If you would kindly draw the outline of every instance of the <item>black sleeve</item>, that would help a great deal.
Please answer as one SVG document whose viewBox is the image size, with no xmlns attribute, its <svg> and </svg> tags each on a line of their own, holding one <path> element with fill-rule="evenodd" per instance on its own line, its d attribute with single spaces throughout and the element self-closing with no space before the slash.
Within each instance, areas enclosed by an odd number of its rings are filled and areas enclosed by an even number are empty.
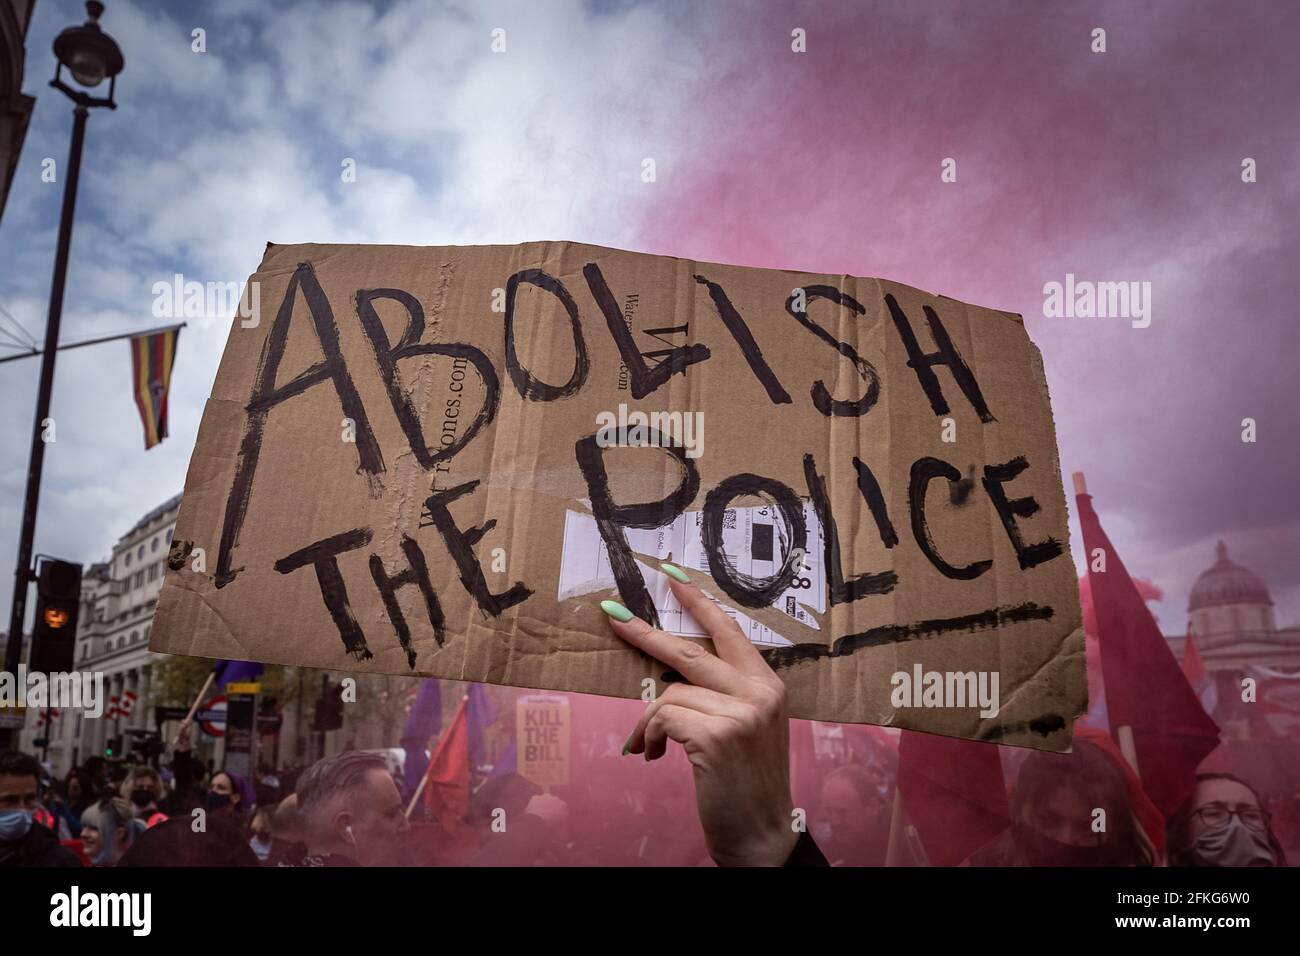
<svg viewBox="0 0 1300 956">
<path fill-rule="evenodd" d="M 70 850 L 60 844 L 56 843 L 47 850 L 42 859 L 40 865 L 44 867 L 65 867 L 82 868 L 81 860 Z"/>
<path fill-rule="evenodd" d="M 194 792 L 196 773 L 194 760 L 191 751 L 174 751 L 171 765 L 173 774 L 173 793 L 167 808 L 169 814 L 184 812 L 197 803 L 197 796 Z"/>
<path fill-rule="evenodd" d="M 800 835 L 789 857 L 784 864 L 785 867 L 829 867 L 829 863 L 809 832 L 805 830 Z"/>
</svg>

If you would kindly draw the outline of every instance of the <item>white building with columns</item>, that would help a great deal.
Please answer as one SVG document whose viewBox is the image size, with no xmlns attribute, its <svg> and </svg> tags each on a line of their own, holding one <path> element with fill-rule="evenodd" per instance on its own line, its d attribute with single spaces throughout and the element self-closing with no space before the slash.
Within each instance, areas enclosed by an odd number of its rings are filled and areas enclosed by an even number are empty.
<svg viewBox="0 0 1300 956">
<path fill-rule="evenodd" d="M 48 762 L 53 775 L 60 777 L 92 756 L 107 756 L 106 748 L 114 742 L 114 759 L 131 753 L 132 730 L 155 731 L 154 708 L 158 704 L 180 705 L 189 701 L 162 700 L 161 686 L 154 687 L 160 664 L 170 656 L 148 651 L 150 631 L 181 500 L 178 494 L 140 518 L 116 543 L 108 560 L 88 565 L 83 572 L 73 670 L 104 674 L 105 717 L 89 718 L 70 708 L 50 717 L 48 730 L 41 714 L 28 709 L 17 747 Z M 316 741 L 310 727 L 315 694 L 309 694 L 306 708 L 293 701 L 281 702 L 282 726 L 277 737 L 262 737 L 258 760 L 281 766 L 310 762 L 322 754 L 357 748 L 395 746 L 405 713 L 393 714 L 386 728 L 357 708 L 345 707 L 345 729 L 329 732 Z M 395 698 L 413 691 L 419 678 L 388 678 L 378 675 L 347 675 L 331 672 L 331 681 L 347 676 L 357 679 L 361 698 Z M 194 743 L 199 756 L 222 765 L 225 741 L 196 733 Z M 300 693 L 318 687 L 323 671 L 289 668 L 288 679 L 297 682 Z M 113 697 L 127 713 L 110 716 Z"/>
<path fill-rule="evenodd" d="M 1216 544 L 1215 562 L 1198 577 L 1190 592 L 1186 633 L 1167 637 L 1178 659 L 1183 656 L 1187 633 L 1191 635 L 1209 672 L 1242 671 L 1251 667 L 1300 672 L 1300 626 L 1278 626 L 1269 587 L 1261 576 L 1231 560 L 1227 545 L 1221 541 Z"/>
<path fill-rule="evenodd" d="M 104 673 L 105 716 L 89 720 L 79 711 L 66 710 L 51 718 L 47 729 L 41 715 L 29 711 L 19 744 L 21 750 L 39 755 L 43 753 L 58 777 L 93 755 L 104 755 L 106 747 L 115 739 L 122 750 L 130 749 L 130 729 L 154 729 L 151 684 L 155 667 L 164 656 L 148 651 L 150 629 L 180 502 L 178 494 L 141 518 L 116 544 L 108 561 L 91 565 L 83 571 L 74 670 Z M 113 697 L 127 713 L 109 717 Z M 48 740 L 44 748 L 34 745 L 40 739 Z"/>
</svg>

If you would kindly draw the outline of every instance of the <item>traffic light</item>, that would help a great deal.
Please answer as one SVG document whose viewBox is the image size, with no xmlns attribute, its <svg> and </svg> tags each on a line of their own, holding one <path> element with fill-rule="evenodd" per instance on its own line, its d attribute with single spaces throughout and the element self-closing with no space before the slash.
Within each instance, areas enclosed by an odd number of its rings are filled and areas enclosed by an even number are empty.
<svg viewBox="0 0 1300 956">
<path fill-rule="evenodd" d="M 343 703 L 341 693 L 343 684 L 331 685 L 327 681 L 323 683 L 321 695 L 316 704 L 314 725 L 313 729 L 321 731 L 339 730 L 343 727 Z"/>
<path fill-rule="evenodd" d="M 127 746 L 127 755 L 132 763 L 141 763 L 150 762 L 152 758 L 161 752 L 161 741 L 157 732 L 144 729 L 131 729 L 126 732 L 129 739 Z"/>
<path fill-rule="evenodd" d="M 283 726 L 283 717 L 279 709 L 277 698 L 273 696 L 264 696 L 260 699 L 257 720 L 258 731 L 262 736 L 278 733 Z"/>
<path fill-rule="evenodd" d="M 30 670 L 48 673 L 72 671 L 74 663 L 76 631 L 79 611 L 82 568 L 80 564 L 49 558 L 41 558 L 37 575 L 37 598 L 32 638 L 32 646 L 28 664 Z"/>
</svg>

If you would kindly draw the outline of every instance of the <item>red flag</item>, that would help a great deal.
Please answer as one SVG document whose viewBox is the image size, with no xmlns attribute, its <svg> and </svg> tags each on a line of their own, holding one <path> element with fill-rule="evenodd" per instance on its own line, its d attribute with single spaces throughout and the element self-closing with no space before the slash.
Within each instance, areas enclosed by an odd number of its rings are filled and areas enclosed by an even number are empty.
<svg viewBox="0 0 1300 956">
<path fill-rule="evenodd" d="M 1172 815 L 1192 790 L 1197 766 L 1218 744 L 1219 728 L 1204 710 L 1135 585 L 1102 528 L 1088 493 L 1076 497 L 1089 569 L 1090 588 L 1094 603 L 1108 712 L 1115 737 L 1126 726 L 1132 730 L 1139 774 L 1145 790 L 1163 814 Z M 1104 557 L 1104 571 L 1094 571 L 1098 549 Z"/>
<path fill-rule="evenodd" d="M 919 835 L 931 865 L 956 866 L 1005 831 L 1010 823 L 1010 810 L 997 746 L 955 738 L 904 730 L 900 739 L 897 783 L 903 807 Z"/>
<path fill-rule="evenodd" d="M 427 780 L 424 791 L 424 800 L 432 816 L 437 819 L 448 832 L 454 832 L 462 825 L 469 806 L 470 786 L 469 763 L 469 739 L 466 706 L 467 698 L 462 698 L 455 715 L 432 755 L 426 775 Z"/>
<path fill-rule="evenodd" d="M 791 719 L 789 725 L 790 768 L 791 792 L 798 806 L 808 806 L 815 802 L 821 786 L 821 776 L 818 772 L 812 726 L 812 721 Z"/>
<path fill-rule="evenodd" d="M 1207 714 L 1212 716 L 1217 705 L 1217 690 L 1213 679 L 1206 669 L 1190 629 L 1185 640 L 1183 657 L 1181 666 L 1186 679 L 1196 694 Z"/>
</svg>

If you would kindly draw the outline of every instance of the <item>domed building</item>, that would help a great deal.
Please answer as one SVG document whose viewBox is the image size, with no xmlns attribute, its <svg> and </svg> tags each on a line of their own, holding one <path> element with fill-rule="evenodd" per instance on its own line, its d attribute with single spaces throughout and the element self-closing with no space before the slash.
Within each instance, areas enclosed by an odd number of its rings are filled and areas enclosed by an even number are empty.
<svg viewBox="0 0 1300 956">
<path fill-rule="evenodd" d="M 1199 576 L 1190 593 L 1188 611 L 1189 615 L 1188 630 L 1199 640 L 1202 636 L 1208 639 L 1223 635 L 1266 634 L 1274 632 L 1273 604 L 1266 584 L 1253 572 L 1233 562 L 1228 556 L 1228 549 L 1224 542 L 1218 541 L 1216 548 L 1217 562 Z"/>
<path fill-rule="evenodd" d="M 1272 672 L 1280 670 L 1300 674 L 1300 627 L 1277 628 L 1273 604 L 1267 584 L 1257 573 L 1231 560 L 1227 545 L 1221 541 L 1216 544 L 1216 562 L 1198 576 L 1189 594 L 1187 627 L 1184 634 L 1166 636 L 1176 656 L 1183 659 L 1186 635 L 1191 635 L 1207 669 L 1211 671 L 1237 670 L 1243 672 L 1254 665 Z"/>
<path fill-rule="evenodd" d="M 1225 741 L 1290 742 L 1291 748 L 1300 745 L 1300 627 L 1278 628 L 1268 586 L 1258 574 L 1230 559 L 1228 547 L 1222 540 L 1216 544 L 1216 561 L 1197 578 L 1189 594 L 1186 634 L 1166 637 L 1176 657 L 1185 661 L 1187 635 L 1192 638 L 1213 686 L 1213 695 L 1202 695 L 1202 699 L 1212 701 L 1212 712 L 1223 731 Z M 1247 679 L 1253 681 L 1255 700 L 1243 700 Z M 1296 763 L 1300 753 L 1288 751 L 1287 762 Z"/>
</svg>

